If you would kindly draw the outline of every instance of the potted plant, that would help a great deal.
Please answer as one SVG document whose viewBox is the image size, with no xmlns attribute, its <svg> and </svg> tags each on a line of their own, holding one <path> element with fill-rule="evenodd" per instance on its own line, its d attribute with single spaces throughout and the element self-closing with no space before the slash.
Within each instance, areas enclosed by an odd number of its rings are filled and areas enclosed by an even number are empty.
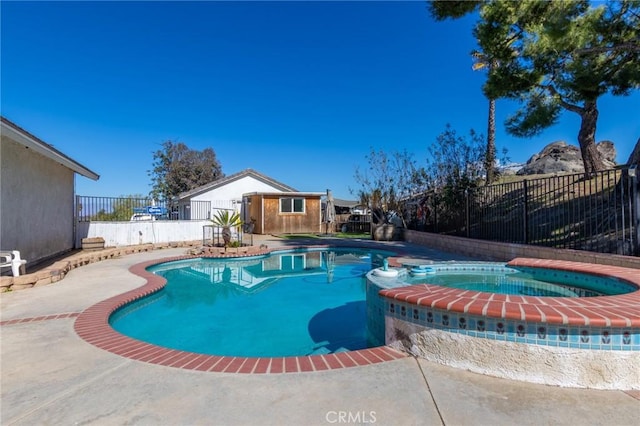
<svg viewBox="0 0 640 426">
<path fill-rule="evenodd" d="M 219 210 L 215 215 L 212 220 L 213 225 L 222 228 L 222 237 L 224 242 L 224 246 L 227 247 L 229 246 L 231 239 L 231 228 L 235 227 L 236 228 L 240 227 L 242 224 L 239 213 L 235 212 L 231 212 L 227 210 Z"/>
</svg>

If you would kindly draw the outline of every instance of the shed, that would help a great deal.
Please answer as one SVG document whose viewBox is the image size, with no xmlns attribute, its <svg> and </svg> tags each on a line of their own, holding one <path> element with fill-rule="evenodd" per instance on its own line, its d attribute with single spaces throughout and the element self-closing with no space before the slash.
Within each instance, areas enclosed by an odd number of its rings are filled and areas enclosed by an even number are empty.
<svg viewBox="0 0 640 426">
<path fill-rule="evenodd" d="M 321 232 L 322 208 L 321 202 L 322 192 L 276 192 L 254 192 L 244 194 L 243 201 L 250 222 L 254 224 L 253 232 L 259 234 L 271 234 L 316 233 Z"/>
<path fill-rule="evenodd" d="M 76 174 L 95 180 L 99 180 L 99 175 L 61 152 L 52 146 L 3 117 L 0 117 L 1 132 L 0 155 L 0 245 L 3 250 L 19 250 L 22 258 L 27 259 L 29 264 L 38 263 L 73 249 L 75 242 L 75 178 Z"/>
</svg>

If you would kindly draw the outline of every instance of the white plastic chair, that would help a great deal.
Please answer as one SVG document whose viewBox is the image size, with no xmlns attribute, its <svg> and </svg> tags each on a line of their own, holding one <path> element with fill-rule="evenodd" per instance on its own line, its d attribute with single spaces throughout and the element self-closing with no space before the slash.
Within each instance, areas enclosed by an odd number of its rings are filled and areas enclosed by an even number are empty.
<svg viewBox="0 0 640 426">
<path fill-rule="evenodd" d="M 9 251 L 1 251 L 0 254 L 0 268 L 11 267 L 12 263 L 11 264 L 12 258 L 12 253 Z"/>
<path fill-rule="evenodd" d="M 0 252 L 0 267 L 10 267 L 12 271 L 13 277 L 18 277 L 20 274 L 20 268 L 28 262 L 24 259 L 21 259 L 20 253 L 17 249 L 12 251 L 4 251 Z"/>
</svg>

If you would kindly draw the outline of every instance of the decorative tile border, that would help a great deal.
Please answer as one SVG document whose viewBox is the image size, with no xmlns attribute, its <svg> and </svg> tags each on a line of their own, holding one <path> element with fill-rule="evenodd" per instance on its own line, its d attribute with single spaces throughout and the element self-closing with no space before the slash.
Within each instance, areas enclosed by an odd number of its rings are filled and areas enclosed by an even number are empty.
<svg viewBox="0 0 640 426">
<path fill-rule="evenodd" d="M 379 293 L 385 300 L 385 315 L 433 328 L 484 338 L 540 345 L 586 349 L 640 351 L 640 291 L 619 295 L 582 298 L 541 297 L 504 295 L 455 289 L 426 284 L 384 289 Z M 599 277 L 614 277 L 623 282 L 632 284 L 640 290 L 640 271 L 628 268 L 563 261 L 518 258 L 510 262 L 506 266 L 537 268 L 572 273 L 590 274 Z"/>
<path fill-rule="evenodd" d="M 548 346 L 595 350 L 601 350 L 640 351 L 640 328 L 618 328 L 560 325 L 537 322 L 515 321 L 507 319 L 497 319 L 423 307 L 397 301 L 391 301 L 387 299 L 385 303 L 385 315 L 398 319 L 430 328 L 487 339 Z"/>
<path fill-rule="evenodd" d="M 385 346 L 354 351 L 322 355 L 287 357 L 260 358 L 207 355 L 165 348 L 130 338 L 115 331 L 109 324 L 110 315 L 125 304 L 154 293 L 163 288 L 166 283 L 165 279 L 146 270 L 149 266 L 161 263 L 203 257 L 191 255 L 160 259 L 141 263 L 132 266 L 129 271 L 146 279 L 147 283 L 142 287 L 108 299 L 90 307 L 79 315 L 74 325 L 75 332 L 88 343 L 117 355 L 136 360 L 160 365 L 192 370 L 214 372 L 254 374 L 295 373 L 339 369 L 367 365 L 404 358 L 408 355 Z"/>
</svg>

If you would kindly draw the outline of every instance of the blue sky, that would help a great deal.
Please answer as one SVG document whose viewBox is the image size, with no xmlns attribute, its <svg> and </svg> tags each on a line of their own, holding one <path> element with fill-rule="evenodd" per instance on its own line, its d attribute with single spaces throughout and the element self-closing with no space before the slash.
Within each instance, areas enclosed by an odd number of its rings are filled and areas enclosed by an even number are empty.
<svg viewBox="0 0 640 426">
<path fill-rule="evenodd" d="M 476 47 L 470 32 L 475 18 L 435 23 L 428 15 L 425 2 L 40 2 L 2 2 L 1 9 L 1 114 L 102 176 L 97 182 L 78 176 L 76 190 L 79 195 L 113 196 L 148 193 L 151 188 L 147 171 L 152 168 L 153 154 L 166 139 L 183 141 L 191 149 L 213 148 L 227 176 L 249 167 L 302 191 L 320 192 L 330 188 L 337 198 L 356 198 L 349 190 L 359 188 L 353 177 L 356 167 L 366 167 L 365 156 L 371 148 L 388 152 L 407 149 L 420 164 L 427 157 L 427 149 L 448 124 L 464 135 L 472 128 L 486 135 L 487 102 L 481 91 L 485 75 L 471 70 L 470 51 Z M 601 97 L 597 139 L 614 141 L 620 162 L 625 163 L 640 133 L 640 93 L 627 97 Z M 578 115 L 564 112 L 559 123 L 533 139 L 520 139 L 507 135 L 501 122 L 517 105 L 500 99 L 497 104 L 497 149 L 506 148 L 512 161 L 524 162 L 548 143 L 561 139 L 577 145 Z"/>
</svg>

